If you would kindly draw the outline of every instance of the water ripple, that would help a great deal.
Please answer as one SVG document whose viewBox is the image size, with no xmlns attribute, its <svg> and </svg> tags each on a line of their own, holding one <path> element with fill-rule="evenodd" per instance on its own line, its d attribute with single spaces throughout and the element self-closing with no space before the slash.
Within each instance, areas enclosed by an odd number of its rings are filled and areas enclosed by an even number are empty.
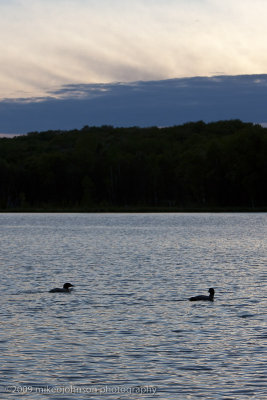
<svg viewBox="0 0 267 400">
<path fill-rule="evenodd" d="M 45 388 L 66 388 L 65 393 L 49 393 L 49 399 L 74 399 L 73 393 L 66 393 L 71 385 L 78 390 L 87 391 L 86 398 L 96 398 L 94 391 L 109 388 L 110 392 L 101 397 L 121 399 L 171 399 L 265 400 L 267 388 L 266 377 L 267 354 L 266 313 L 266 238 L 267 214 L 0 214 L 1 231 L 0 262 L 2 274 L 0 352 L 1 365 L 0 392 L 3 399 L 20 398 L 40 399 Z M 190 296 L 201 293 L 206 294 L 209 287 L 215 287 L 215 302 L 192 303 L 187 300 Z M 68 296 L 49 293 L 49 289 L 69 281 L 75 284 L 75 290 Z M 19 388 L 28 388 L 28 392 L 19 393 Z"/>
</svg>

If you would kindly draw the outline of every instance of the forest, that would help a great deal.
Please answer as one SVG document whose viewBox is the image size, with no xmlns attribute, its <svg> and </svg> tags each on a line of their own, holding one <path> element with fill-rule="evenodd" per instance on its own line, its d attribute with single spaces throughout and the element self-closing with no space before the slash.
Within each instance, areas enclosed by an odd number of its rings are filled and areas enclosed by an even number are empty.
<svg viewBox="0 0 267 400">
<path fill-rule="evenodd" d="M 78 211 L 82 212 L 107 211 L 207 211 L 233 210 L 258 211 L 267 210 L 267 129 L 262 126 L 235 120 L 206 123 L 202 121 L 189 123 L 178 126 L 141 128 L 137 127 L 119 128 L 110 126 L 94 127 L 85 126 L 81 130 L 34 132 L 12 138 L 0 138 L 0 211 Z"/>
</svg>

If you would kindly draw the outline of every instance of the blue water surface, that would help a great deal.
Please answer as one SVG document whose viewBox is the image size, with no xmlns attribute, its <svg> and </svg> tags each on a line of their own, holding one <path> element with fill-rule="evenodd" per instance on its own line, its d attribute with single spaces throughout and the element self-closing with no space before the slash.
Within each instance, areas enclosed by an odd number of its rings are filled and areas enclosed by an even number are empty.
<svg viewBox="0 0 267 400">
<path fill-rule="evenodd" d="M 50 399 L 177 399 L 267 400 L 267 328 L 266 321 L 267 299 L 267 214 L 219 214 L 0 214 L 1 239 L 0 246 L 1 290 L 0 329 L 0 399 L 41 399 L 44 395 Z M 206 294 L 209 287 L 215 287 L 215 301 L 191 303 L 187 300 L 191 295 Z M 49 289 L 60 286 L 69 281 L 76 286 L 71 294 L 49 293 Z"/>
</svg>

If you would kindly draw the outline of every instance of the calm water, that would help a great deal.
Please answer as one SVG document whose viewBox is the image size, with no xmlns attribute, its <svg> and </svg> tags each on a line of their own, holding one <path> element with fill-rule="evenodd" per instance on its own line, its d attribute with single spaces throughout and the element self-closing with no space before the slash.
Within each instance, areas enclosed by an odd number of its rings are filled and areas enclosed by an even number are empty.
<svg viewBox="0 0 267 400">
<path fill-rule="evenodd" d="M 1 235 L 0 248 L 1 285 L 0 376 L 0 399 L 30 398 L 69 399 L 109 398 L 120 399 L 241 399 L 267 399 L 267 326 L 266 322 L 267 298 L 267 214 L 0 214 Z M 199 293 L 206 294 L 209 287 L 215 287 L 215 303 L 190 303 L 186 298 Z M 70 294 L 47 293 L 52 287 L 60 286 L 65 282 L 75 283 L 75 290 Z"/>
</svg>

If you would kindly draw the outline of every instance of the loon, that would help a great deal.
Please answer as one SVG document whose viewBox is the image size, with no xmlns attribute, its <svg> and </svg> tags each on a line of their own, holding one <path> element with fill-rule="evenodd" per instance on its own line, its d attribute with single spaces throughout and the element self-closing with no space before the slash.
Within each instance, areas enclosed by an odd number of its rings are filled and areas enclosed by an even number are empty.
<svg viewBox="0 0 267 400">
<path fill-rule="evenodd" d="M 189 298 L 190 301 L 213 301 L 214 299 L 215 290 L 212 288 L 211 288 L 207 291 L 209 291 L 209 296 L 204 295 L 200 295 L 193 297 Z"/>
<path fill-rule="evenodd" d="M 69 293 L 72 291 L 68 288 L 73 287 L 75 286 L 70 283 L 65 283 L 63 286 L 63 288 L 55 288 L 50 290 L 49 292 L 52 293 L 58 293 L 56 292 L 63 293 Z"/>
</svg>

